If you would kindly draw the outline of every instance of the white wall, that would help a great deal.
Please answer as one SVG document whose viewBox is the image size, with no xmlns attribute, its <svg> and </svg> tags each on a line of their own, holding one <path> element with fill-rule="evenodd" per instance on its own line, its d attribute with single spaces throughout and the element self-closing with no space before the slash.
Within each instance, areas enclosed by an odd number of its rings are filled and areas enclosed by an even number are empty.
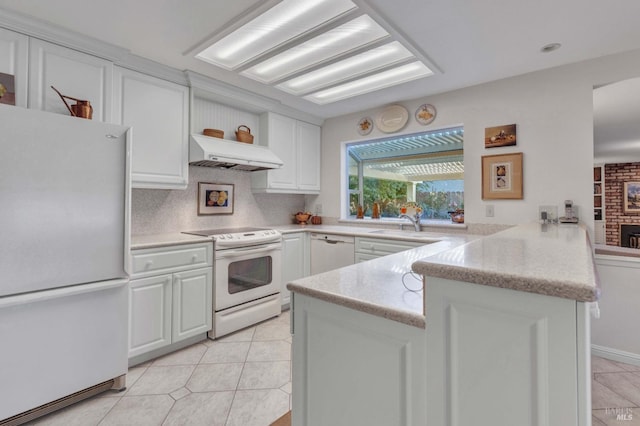
<svg viewBox="0 0 640 426">
<path fill-rule="evenodd" d="M 620 361 L 640 365 L 640 340 L 637 329 L 640 319 L 640 283 L 638 279 L 640 272 L 640 259 L 598 255 L 596 259 L 597 269 L 600 277 L 602 294 L 599 301 L 600 309 L 600 318 L 591 320 L 592 340 L 596 354 Z"/>
<path fill-rule="evenodd" d="M 592 166 L 593 162 L 593 106 L 592 91 L 594 86 L 640 75 L 640 50 L 629 53 L 534 73 L 424 98 L 398 102 L 409 109 L 411 117 L 408 124 L 399 134 L 463 125 L 465 132 L 465 218 L 468 223 L 515 224 L 527 222 L 537 219 L 539 205 L 558 205 L 558 211 L 562 212 L 564 199 L 572 199 L 579 208 L 580 218 L 593 230 Z M 322 129 L 322 193 L 316 197 L 307 197 L 307 208 L 313 210 L 316 203 L 322 204 L 323 216 L 340 217 L 340 163 L 342 143 L 388 136 L 376 129 L 366 137 L 359 136 L 355 127 L 360 118 L 367 116 L 375 117 L 381 107 L 345 116 L 328 119 Z M 512 152 L 524 152 L 524 200 L 483 200 L 481 198 L 481 156 Z M 484 149 L 484 129 L 489 126 L 517 123 L 518 146 Z M 431 103 L 437 107 L 437 117 L 430 126 L 421 126 L 413 118 L 413 113 L 421 103 Z M 486 204 L 494 205 L 495 215 L 492 219 L 484 216 Z"/>
</svg>

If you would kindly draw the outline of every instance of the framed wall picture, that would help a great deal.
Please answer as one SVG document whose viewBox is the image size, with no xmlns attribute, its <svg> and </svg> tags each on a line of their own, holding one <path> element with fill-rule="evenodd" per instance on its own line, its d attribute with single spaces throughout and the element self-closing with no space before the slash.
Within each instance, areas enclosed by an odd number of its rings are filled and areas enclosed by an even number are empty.
<svg viewBox="0 0 640 426">
<path fill-rule="evenodd" d="M 485 148 L 490 148 L 516 145 L 517 141 L 516 132 L 516 124 L 512 124 L 508 125 L 505 125 L 493 127 L 485 128 Z"/>
<path fill-rule="evenodd" d="M 0 73 L 0 103 L 10 105 L 15 105 L 15 78 L 13 75 L 2 73 Z"/>
<path fill-rule="evenodd" d="M 624 182 L 623 205 L 623 210 L 625 214 L 634 213 L 640 213 L 640 182 Z"/>
<path fill-rule="evenodd" d="M 511 153 L 513 154 L 491 155 L 482 157 L 482 199 L 523 199 L 523 153 Z"/>
<path fill-rule="evenodd" d="M 234 195 L 234 184 L 223 184 L 199 182 L 198 185 L 198 215 L 231 214 L 233 213 Z"/>
</svg>

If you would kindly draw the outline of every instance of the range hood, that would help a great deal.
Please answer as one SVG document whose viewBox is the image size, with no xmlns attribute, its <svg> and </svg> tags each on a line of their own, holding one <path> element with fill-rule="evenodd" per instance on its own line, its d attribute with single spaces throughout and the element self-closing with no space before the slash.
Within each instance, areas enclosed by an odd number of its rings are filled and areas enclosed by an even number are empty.
<svg viewBox="0 0 640 426">
<path fill-rule="evenodd" d="M 198 134 L 191 134 L 190 140 L 189 157 L 189 164 L 197 166 L 214 167 L 245 171 L 255 171 L 282 168 L 283 162 L 271 151 L 267 147 L 239 142 L 225 140 Z"/>
</svg>

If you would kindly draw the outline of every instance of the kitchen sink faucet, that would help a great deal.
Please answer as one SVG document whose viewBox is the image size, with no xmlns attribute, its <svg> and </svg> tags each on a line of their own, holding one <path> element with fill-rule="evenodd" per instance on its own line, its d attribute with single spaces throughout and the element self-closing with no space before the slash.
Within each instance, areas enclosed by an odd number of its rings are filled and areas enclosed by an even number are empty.
<svg viewBox="0 0 640 426">
<path fill-rule="evenodd" d="M 414 216 L 410 216 L 406 214 L 402 214 L 398 217 L 401 218 L 407 218 L 413 225 L 416 232 L 420 232 L 421 231 L 420 218 L 420 213 L 416 212 Z M 403 229 L 404 225 L 405 224 L 401 224 L 401 230 Z"/>
</svg>

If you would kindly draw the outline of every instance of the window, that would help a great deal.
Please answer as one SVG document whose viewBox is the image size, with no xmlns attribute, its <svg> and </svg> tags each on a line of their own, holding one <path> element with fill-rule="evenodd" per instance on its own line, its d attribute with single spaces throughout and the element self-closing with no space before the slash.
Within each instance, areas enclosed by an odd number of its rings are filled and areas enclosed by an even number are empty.
<svg viewBox="0 0 640 426">
<path fill-rule="evenodd" d="M 456 127 L 434 131 L 348 144 L 346 146 L 348 180 L 347 199 L 345 214 L 348 218 L 356 217 L 358 206 L 363 206 L 365 216 L 371 216 L 373 202 L 379 203 L 381 218 L 398 218 L 402 204 L 415 201 L 422 209 L 422 219 L 435 219 L 448 220 L 450 211 L 464 208 L 463 127 Z"/>
</svg>

